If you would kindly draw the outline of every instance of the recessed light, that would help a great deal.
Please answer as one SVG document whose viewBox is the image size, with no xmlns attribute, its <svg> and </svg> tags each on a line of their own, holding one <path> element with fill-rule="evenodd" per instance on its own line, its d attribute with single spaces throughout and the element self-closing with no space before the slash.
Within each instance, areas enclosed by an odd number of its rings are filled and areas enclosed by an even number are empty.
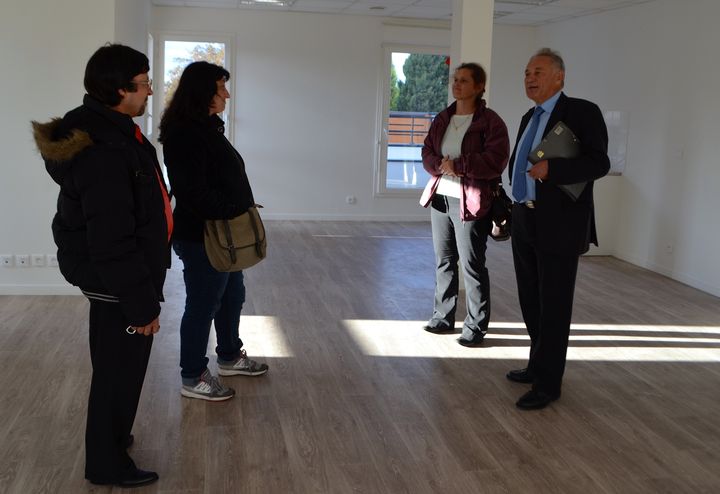
<svg viewBox="0 0 720 494">
<path fill-rule="evenodd" d="M 373 10 L 385 10 L 386 7 L 382 6 L 372 6 L 368 9 Z"/>
</svg>

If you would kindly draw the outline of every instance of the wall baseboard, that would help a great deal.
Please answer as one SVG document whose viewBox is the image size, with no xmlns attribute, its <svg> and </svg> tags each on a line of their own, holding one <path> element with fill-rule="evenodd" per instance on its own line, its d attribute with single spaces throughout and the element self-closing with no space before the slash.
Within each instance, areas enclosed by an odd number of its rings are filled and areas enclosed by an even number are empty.
<svg viewBox="0 0 720 494">
<path fill-rule="evenodd" d="M 694 277 L 684 273 L 676 272 L 663 266 L 645 259 L 636 258 L 632 256 L 621 256 L 616 253 L 612 255 L 619 259 L 662 275 L 702 291 L 714 296 L 720 297 L 720 286 L 707 283 Z"/>
<path fill-rule="evenodd" d="M 430 218 L 429 213 L 420 215 L 362 215 L 340 214 L 292 214 L 282 213 L 266 214 L 261 211 L 263 220 L 275 220 L 316 221 L 361 221 L 370 222 L 374 221 L 381 222 L 429 222 Z"/>
<path fill-rule="evenodd" d="M 0 295 L 77 295 L 81 296 L 82 294 L 78 288 L 67 284 L 38 284 L 34 285 L 24 284 L 0 284 Z"/>
</svg>

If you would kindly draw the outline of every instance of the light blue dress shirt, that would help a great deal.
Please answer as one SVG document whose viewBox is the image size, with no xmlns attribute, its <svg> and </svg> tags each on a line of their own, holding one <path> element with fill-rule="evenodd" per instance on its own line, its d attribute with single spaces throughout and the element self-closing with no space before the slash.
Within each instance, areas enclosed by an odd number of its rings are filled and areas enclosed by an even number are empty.
<svg viewBox="0 0 720 494">
<path fill-rule="evenodd" d="M 539 106 L 543 108 L 544 112 L 540 115 L 538 125 L 537 131 L 530 149 L 534 149 L 540 142 L 544 133 L 544 130 L 549 120 L 551 114 L 561 94 L 561 91 L 558 92 Z M 522 198 L 514 198 L 518 202 L 534 201 L 536 199 L 535 180 L 526 174 L 526 197 Z M 518 166 L 528 171 L 533 165 L 526 158 L 524 167 L 520 156 L 516 156 L 514 167 L 515 170 Z M 530 124 L 525 129 L 522 136 L 518 142 L 522 143 L 526 134 L 529 130 Z"/>
</svg>

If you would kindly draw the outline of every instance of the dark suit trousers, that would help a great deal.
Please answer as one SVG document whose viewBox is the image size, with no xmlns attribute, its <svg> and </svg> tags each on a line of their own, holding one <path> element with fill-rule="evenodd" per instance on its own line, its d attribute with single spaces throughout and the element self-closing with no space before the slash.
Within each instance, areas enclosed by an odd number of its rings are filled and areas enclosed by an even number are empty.
<svg viewBox="0 0 720 494">
<path fill-rule="evenodd" d="M 560 393 L 566 358 L 570 329 L 574 291 L 579 255 L 559 255 L 537 250 L 536 211 L 517 204 L 513 206 L 512 223 L 512 248 L 521 310 L 531 341 L 528 369 L 536 377 L 532 388 L 552 394 Z"/>
<path fill-rule="evenodd" d="M 85 477 L 93 481 L 114 482 L 120 479 L 125 472 L 135 467 L 125 448 L 127 439 L 131 432 L 136 413 L 152 345 L 153 337 L 126 333 L 128 324 L 118 304 L 91 300 L 89 323 L 90 330 L 89 341 L 93 371 L 88 406 L 86 437 L 86 458 Z"/>
</svg>

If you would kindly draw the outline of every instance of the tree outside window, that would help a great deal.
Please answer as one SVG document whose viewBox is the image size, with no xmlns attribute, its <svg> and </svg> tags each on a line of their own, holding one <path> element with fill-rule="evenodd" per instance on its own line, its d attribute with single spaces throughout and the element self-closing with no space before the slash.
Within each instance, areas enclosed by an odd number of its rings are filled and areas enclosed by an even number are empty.
<svg viewBox="0 0 720 494">
<path fill-rule="evenodd" d="M 221 66 L 225 66 L 225 45 L 222 43 L 206 43 L 175 41 L 167 41 L 165 47 L 165 68 L 164 91 L 164 106 L 167 107 L 177 87 L 181 75 L 186 66 L 193 62 L 200 61 L 206 61 Z"/>
</svg>

